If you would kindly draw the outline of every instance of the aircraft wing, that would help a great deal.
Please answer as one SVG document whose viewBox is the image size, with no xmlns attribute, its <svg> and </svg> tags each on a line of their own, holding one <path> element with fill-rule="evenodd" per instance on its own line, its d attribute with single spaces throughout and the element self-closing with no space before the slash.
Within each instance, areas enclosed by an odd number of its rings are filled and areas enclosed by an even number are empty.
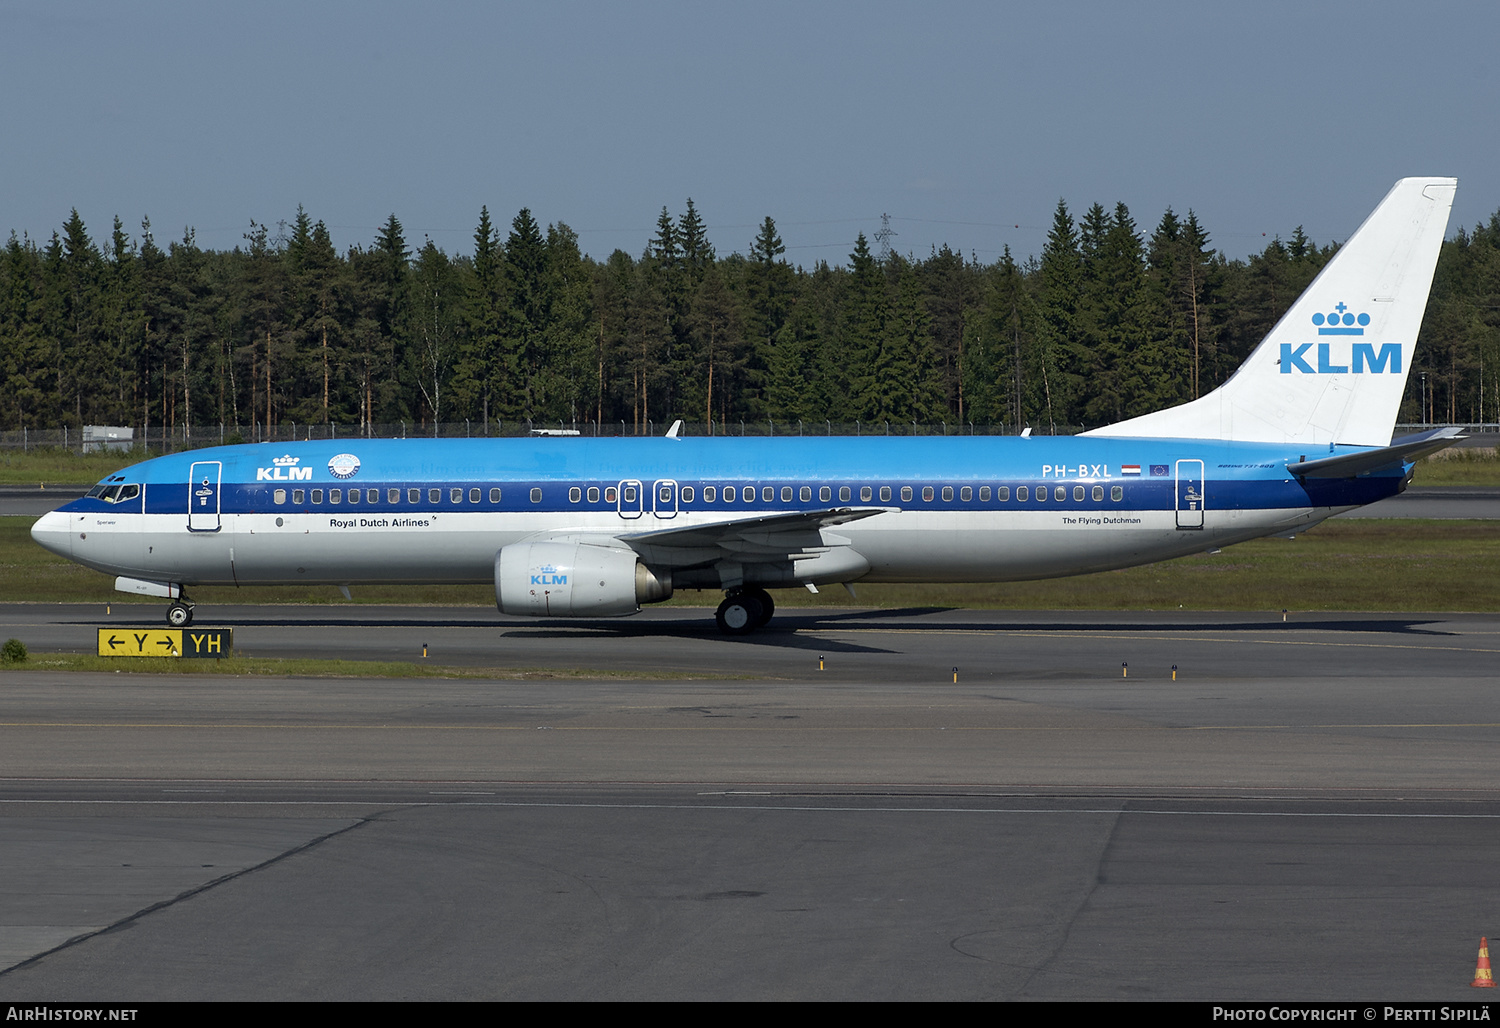
<svg viewBox="0 0 1500 1028">
<path fill-rule="evenodd" d="M 537 541 L 567 541 L 591 545 L 629 548 L 654 567 L 671 568 L 798 562 L 804 569 L 816 566 L 819 576 L 848 572 L 852 578 L 868 570 L 868 565 L 846 538 L 823 534 L 822 529 L 893 511 L 900 508 L 831 508 L 821 510 L 738 518 L 706 524 L 604 534 L 592 532 L 542 533 L 532 538 Z"/>
<path fill-rule="evenodd" d="M 614 535 L 616 539 L 640 553 L 648 562 L 665 566 L 686 566 L 724 560 L 746 563 L 781 561 L 822 552 L 848 543 L 845 539 L 824 537 L 820 529 L 874 516 L 895 508 L 832 508 L 822 510 L 752 517 L 684 527 L 671 527 Z"/>
<path fill-rule="evenodd" d="M 1287 470 L 1296 476 L 1314 478 L 1350 478 L 1434 453 L 1451 445 L 1462 436 L 1463 429 L 1454 425 L 1394 439 L 1389 446 L 1314 460 L 1288 463 Z"/>
</svg>

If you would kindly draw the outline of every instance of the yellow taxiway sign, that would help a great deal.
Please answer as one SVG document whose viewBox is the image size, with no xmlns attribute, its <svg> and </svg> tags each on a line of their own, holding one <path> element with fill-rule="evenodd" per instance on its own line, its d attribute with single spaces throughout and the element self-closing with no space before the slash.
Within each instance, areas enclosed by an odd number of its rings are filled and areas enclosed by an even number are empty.
<svg viewBox="0 0 1500 1028">
<path fill-rule="evenodd" d="M 99 656 L 153 657 L 220 658 L 229 656 L 232 649 L 232 629 L 181 629 L 99 628 L 97 632 L 97 651 Z"/>
</svg>

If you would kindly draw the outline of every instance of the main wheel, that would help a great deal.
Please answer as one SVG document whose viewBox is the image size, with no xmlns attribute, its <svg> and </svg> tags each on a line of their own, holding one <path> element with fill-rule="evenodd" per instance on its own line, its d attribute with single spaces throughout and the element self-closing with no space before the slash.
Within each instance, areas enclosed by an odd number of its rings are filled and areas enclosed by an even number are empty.
<svg viewBox="0 0 1500 1028">
<path fill-rule="evenodd" d="M 746 634 L 752 631 L 762 623 L 762 609 L 760 603 L 754 596 L 744 593 L 738 593 L 725 598 L 716 612 L 716 620 L 720 630 L 727 634 Z"/>
<path fill-rule="evenodd" d="M 756 600 L 761 605 L 761 614 L 757 623 L 757 627 L 763 626 L 769 622 L 774 614 L 775 608 L 775 602 L 771 595 L 766 590 L 756 587 L 748 587 L 743 590 L 743 594 Z"/>
<path fill-rule="evenodd" d="M 193 619 L 192 607 L 180 602 L 175 602 L 169 606 L 166 616 L 167 623 L 174 628 L 183 628 L 189 626 Z"/>
</svg>

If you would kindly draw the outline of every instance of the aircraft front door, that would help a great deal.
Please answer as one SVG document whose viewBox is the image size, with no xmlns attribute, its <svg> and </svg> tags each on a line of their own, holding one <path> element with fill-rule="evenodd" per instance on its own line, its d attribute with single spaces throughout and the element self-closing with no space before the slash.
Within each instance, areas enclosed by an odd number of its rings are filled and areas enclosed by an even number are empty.
<svg viewBox="0 0 1500 1028">
<path fill-rule="evenodd" d="M 220 528 L 220 499 L 222 463 L 217 461 L 196 462 L 191 465 L 188 486 L 188 514 L 187 529 L 191 532 L 217 532 Z"/>
<path fill-rule="evenodd" d="M 1176 460 L 1176 524 L 1178 529 L 1202 529 L 1204 525 L 1205 496 L 1204 483 L 1204 461 L 1196 459 Z"/>
<path fill-rule="evenodd" d="M 640 480 L 625 480 L 618 483 L 617 504 L 617 512 L 621 518 L 630 519 L 640 518 L 644 510 L 644 500 L 642 486 Z"/>
</svg>

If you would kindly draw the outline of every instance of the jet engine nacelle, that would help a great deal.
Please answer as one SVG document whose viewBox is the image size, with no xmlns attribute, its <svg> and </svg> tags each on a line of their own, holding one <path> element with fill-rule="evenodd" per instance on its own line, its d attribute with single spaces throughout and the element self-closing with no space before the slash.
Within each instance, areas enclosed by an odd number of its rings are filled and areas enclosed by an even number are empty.
<svg viewBox="0 0 1500 1028">
<path fill-rule="evenodd" d="M 638 555 L 629 548 L 562 541 L 518 542 L 498 550 L 495 560 L 495 587 L 498 610 L 511 615 L 550 616 L 614 616 L 634 613 L 641 604 L 667 599 L 673 591 L 670 571 L 659 574 L 640 562 Z"/>
</svg>

